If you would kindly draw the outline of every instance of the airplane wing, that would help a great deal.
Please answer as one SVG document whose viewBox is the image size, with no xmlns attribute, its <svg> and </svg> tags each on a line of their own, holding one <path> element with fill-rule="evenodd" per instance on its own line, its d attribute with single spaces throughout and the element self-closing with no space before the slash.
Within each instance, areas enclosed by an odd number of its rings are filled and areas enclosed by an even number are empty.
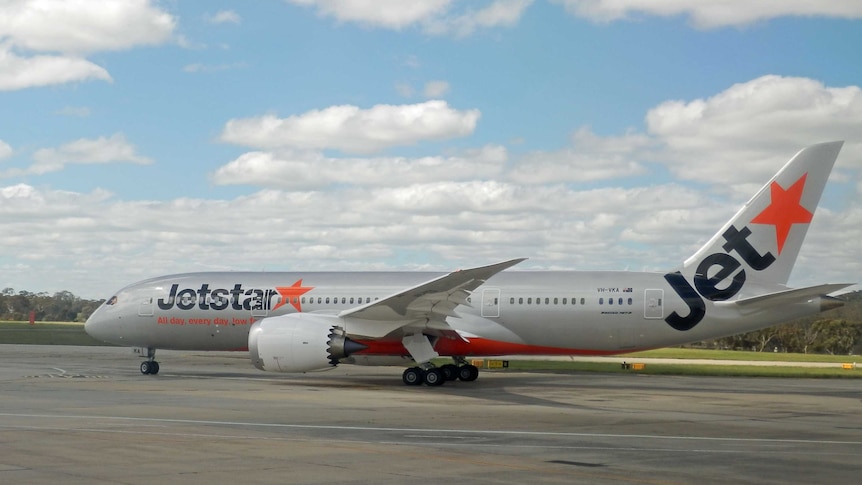
<svg viewBox="0 0 862 485">
<path fill-rule="evenodd" d="M 469 305 L 468 300 L 470 293 L 494 275 L 527 259 L 520 258 L 485 266 L 455 271 L 373 302 L 344 311 L 337 315 L 347 322 L 347 332 L 352 335 L 359 335 L 372 338 L 382 337 L 399 328 L 412 325 L 423 325 L 427 328 L 444 332 L 452 330 L 444 320 L 448 317 L 458 317 L 454 310 L 459 305 Z"/>
</svg>

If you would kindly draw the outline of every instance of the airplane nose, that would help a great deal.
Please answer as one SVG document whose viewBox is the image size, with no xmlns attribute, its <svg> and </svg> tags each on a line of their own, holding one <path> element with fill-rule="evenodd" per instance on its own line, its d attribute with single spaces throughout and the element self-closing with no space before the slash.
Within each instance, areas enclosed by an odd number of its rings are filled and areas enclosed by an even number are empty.
<svg viewBox="0 0 862 485">
<path fill-rule="evenodd" d="M 84 327 L 85 332 L 90 336 L 101 341 L 108 341 L 105 337 L 107 328 L 107 323 L 104 312 L 104 307 L 102 306 L 95 310 L 86 321 Z"/>
</svg>

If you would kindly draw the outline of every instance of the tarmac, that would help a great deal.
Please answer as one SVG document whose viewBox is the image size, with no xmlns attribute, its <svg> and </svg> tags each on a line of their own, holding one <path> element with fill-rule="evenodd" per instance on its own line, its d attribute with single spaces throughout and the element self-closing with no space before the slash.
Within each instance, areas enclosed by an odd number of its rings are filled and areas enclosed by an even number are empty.
<svg viewBox="0 0 862 485">
<path fill-rule="evenodd" d="M 160 375 L 144 377 L 138 370 L 139 359 L 128 348 L 0 345 L 0 483 L 100 483 L 123 484 L 182 483 L 281 483 L 338 484 L 464 482 L 500 484 L 547 483 L 634 484 L 857 483 L 862 473 L 862 381 L 855 379 L 798 379 L 646 376 L 638 374 L 483 372 L 475 383 L 451 382 L 436 388 L 403 386 L 400 368 L 343 366 L 328 372 L 288 375 L 264 373 L 253 369 L 245 353 L 159 352 Z"/>
</svg>

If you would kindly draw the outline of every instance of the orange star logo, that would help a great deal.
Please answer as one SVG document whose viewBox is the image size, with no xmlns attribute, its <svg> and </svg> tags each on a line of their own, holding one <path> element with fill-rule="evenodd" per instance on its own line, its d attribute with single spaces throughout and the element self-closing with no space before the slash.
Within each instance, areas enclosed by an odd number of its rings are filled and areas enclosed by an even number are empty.
<svg viewBox="0 0 862 485">
<path fill-rule="evenodd" d="M 301 312 L 301 305 L 299 297 L 315 287 L 302 287 L 302 279 L 300 279 L 291 286 L 287 287 L 276 287 L 276 289 L 281 296 L 281 300 L 273 309 L 273 311 L 286 304 L 290 303 L 297 311 Z"/>
<path fill-rule="evenodd" d="M 793 224 L 809 224 L 814 215 L 800 204 L 800 200 L 803 193 L 807 172 L 787 190 L 783 188 L 776 182 L 772 182 L 770 187 L 771 193 L 771 204 L 750 221 L 757 224 L 769 224 L 775 226 L 778 252 L 780 254 Z"/>
</svg>

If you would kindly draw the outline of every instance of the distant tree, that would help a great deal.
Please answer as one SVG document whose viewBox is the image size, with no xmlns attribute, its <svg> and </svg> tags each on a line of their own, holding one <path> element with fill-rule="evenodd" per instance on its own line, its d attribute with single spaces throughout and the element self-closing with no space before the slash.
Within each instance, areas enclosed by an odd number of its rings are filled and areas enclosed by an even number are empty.
<svg viewBox="0 0 862 485">
<path fill-rule="evenodd" d="M 860 330 L 862 330 L 862 325 L 841 320 L 820 320 L 811 325 L 817 328 L 818 335 L 820 336 L 816 343 L 816 350 L 834 355 L 839 354 L 845 355 L 850 353 L 860 338 Z"/>
</svg>

